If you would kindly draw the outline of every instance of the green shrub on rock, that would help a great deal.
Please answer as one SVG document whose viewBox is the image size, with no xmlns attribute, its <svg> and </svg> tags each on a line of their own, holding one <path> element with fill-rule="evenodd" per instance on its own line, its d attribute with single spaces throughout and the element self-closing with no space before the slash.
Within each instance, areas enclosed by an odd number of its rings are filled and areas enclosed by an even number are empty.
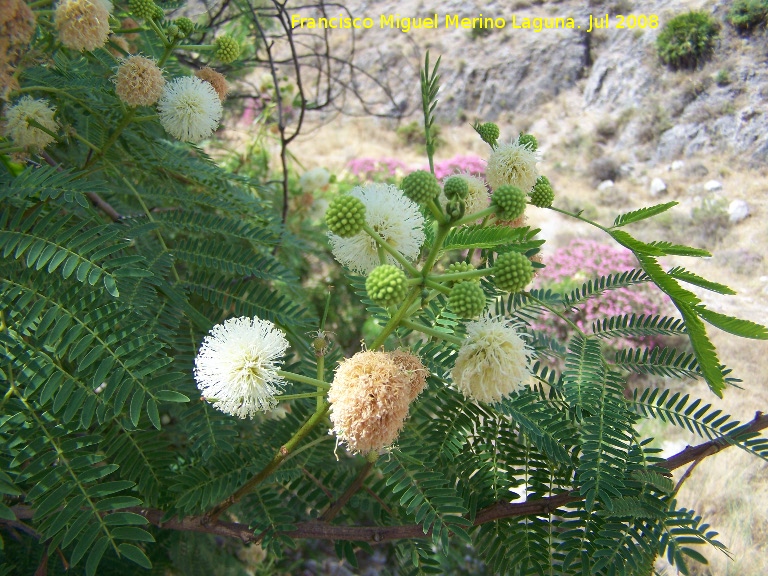
<svg viewBox="0 0 768 576">
<path fill-rule="evenodd" d="M 657 39 L 657 50 L 661 60 L 674 69 L 693 69 L 708 59 L 713 53 L 716 41 L 719 35 L 719 24 L 708 14 L 704 12 L 691 11 L 677 16 L 668 22 L 661 31 Z"/>
</svg>

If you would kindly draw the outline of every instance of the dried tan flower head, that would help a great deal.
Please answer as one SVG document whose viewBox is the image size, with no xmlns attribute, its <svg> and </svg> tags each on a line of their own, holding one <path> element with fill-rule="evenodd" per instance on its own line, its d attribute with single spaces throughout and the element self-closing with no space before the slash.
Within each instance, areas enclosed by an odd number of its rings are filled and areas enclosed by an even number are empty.
<svg viewBox="0 0 768 576">
<path fill-rule="evenodd" d="M 390 446 L 396 439 L 403 426 L 411 400 L 418 394 L 423 386 L 419 381 L 426 380 L 426 371 L 418 361 L 419 369 L 413 358 L 406 358 L 407 353 L 393 354 L 384 352 L 366 351 L 357 353 L 353 357 L 342 362 L 337 370 L 328 395 L 331 405 L 330 418 L 334 425 L 334 431 L 339 441 L 345 442 L 351 451 L 366 454 Z"/>
<path fill-rule="evenodd" d="M 124 56 L 126 53 L 129 54 L 132 52 L 131 48 L 127 40 L 122 36 L 111 34 L 109 39 L 111 43 L 120 48 L 120 50 L 110 45 L 109 51 L 115 56 L 119 58 Z"/>
<path fill-rule="evenodd" d="M 7 38 L 11 45 L 25 45 L 29 43 L 35 30 L 35 19 L 34 14 L 27 4 L 22 0 L 0 0 L 0 37 Z"/>
<path fill-rule="evenodd" d="M 55 14 L 55 23 L 59 33 L 59 39 L 63 45 L 74 50 L 83 51 L 91 51 L 104 45 L 107 41 L 110 32 L 109 19 L 109 14 L 112 8 L 111 3 L 106 0 L 63 0 L 58 4 Z"/>
<path fill-rule="evenodd" d="M 127 30 L 140 29 L 141 25 L 132 18 L 128 17 L 121 20 L 121 28 Z M 130 33 L 126 33 L 122 35 L 125 39 L 131 42 L 135 41 L 138 37 L 138 32 L 132 32 Z"/>
<path fill-rule="evenodd" d="M 413 402 L 426 386 L 426 382 L 429 372 L 423 365 L 419 357 L 405 350 L 396 350 L 389 353 L 393 361 L 404 371 L 408 374 L 410 386 L 409 391 L 409 402 Z"/>
<path fill-rule="evenodd" d="M 165 82 L 161 71 L 154 60 L 137 55 L 126 58 L 119 67 L 115 79 L 117 97 L 130 106 L 150 106 L 156 103 L 162 95 Z"/>
<path fill-rule="evenodd" d="M 224 76 L 218 72 L 207 66 L 195 72 L 195 75 L 200 79 L 211 84 L 218 96 L 221 102 L 224 102 L 229 91 L 229 86 Z"/>
<path fill-rule="evenodd" d="M 543 256 L 541 252 L 539 252 L 528 258 L 533 262 L 539 263 L 543 264 Z M 534 274 L 534 278 L 538 276 L 541 270 L 540 268 L 535 267 L 533 268 Z"/>
</svg>

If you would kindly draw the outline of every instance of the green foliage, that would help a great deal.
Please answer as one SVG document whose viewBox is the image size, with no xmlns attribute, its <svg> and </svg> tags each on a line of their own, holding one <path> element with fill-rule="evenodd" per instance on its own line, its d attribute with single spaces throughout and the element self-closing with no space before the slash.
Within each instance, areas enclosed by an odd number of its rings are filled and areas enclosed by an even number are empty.
<svg viewBox="0 0 768 576">
<path fill-rule="evenodd" d="M 719 25 L 708 13 L 704 12 L 691 11 L 677 16 L 665 24 L 657 38 L 656 45 L 659 56 L 662 61 L 674 69 L 692 69 L 709 59 L 714 50 L 715 43 L 719 35 Z"/>
<path fill-rule="evenodd" d="M 42 28 L 35 48 L 50 55 L 50 62 L 25 69 L 19 77 L 24 91 L 54 100 L 68 139 L 35 156 L 19 171 L 6 161 L 0 175 L 0 524 L 14 529 L 0 557 L 3 572 L 29 571 L 64 557 L 77 573 L 244 573 L 232 542 L 175 530 L 186 519 L 198 530 L 257 540 L 269 557 L 251 572 L 297 573 L 297 556 L 313 554 L 308 545 L 293 553 L 305 534 L 337 534 L 335 553 L 354 567 L 376 540 L 399 532 L 398 543 L 386 550 L 398 573 L 645 574 L 662 553 L 685 574 L 687 561 L 704 558 L 692 544 L 722 545 L 697 515 L 676 505 L 670 473 L 636 425 L 640 418 L 656 418 L 768 459 L 768 441 L 711 405 L 661 386 L 656 378 L 702 377 L 718 395 L 736 381 L 718 359 L 703 322 L 740 337 L 768 339 L 765 327 L 708 310 L 683 282 L 726 295 L 734 291 L 681 268 L 662 269 L 657 259 L 667 255 L 701 257 L 710 252 L 665 241 L 640 241 L 623 228 L 672 209 L 674 201 L 619 215 L 609 229 L 573 213 L 633 252 L 639 265 L 632 271 L 592 278 L 565 293 L 530 288 L 531 260 L 545 243 L 532 228 L 450 223 L 432 203 L 421 211 L 426 217 L 424 258 L 396 269 L 402 289 L 392 299 L 369 299 L 365 278 L 330 270 L 321 218 L 298 210 L 288 190 L 285 221 L 264 167 L 229 173 L 199 148 L 170 142 L 154 115 L 129 111 L 119 103 L 110 80 L 116 61 L 106 49 L 72 54 Z M 428 373 L 427 386 L 412 403 L 396 444 L 362 458 L 334 448 L 325 394 L 339 360 L 359 349 L 360 327 L 376 325 L 369 349 L 402 348 L 417 354 Z M 278 409 L 240 421 L 216 409 L 217 398 L 201 398 L 194 376 L 199 345 L 212 326 L 234 316 L 256 316 L 280 326 L 292 345 L 281 365 L 286 384 Z M 491 405 L 458 392 L 453 372 L 478 328 L 457 316 L 470 307 L 449 291 L 461 280 L 472 280 L 472 314 L 484 303 L 511 323 L 530 364 L 521 381 Z M 653 285 L 668 295 L 681 314 L 651 316 L 639 311 L 598 319 L 589 330 L 571 323 L 566 338 L 546 336 L 535 325 L 542 312 L 563 316 L 610 290 Z M 426 57 L 420 79 L 427 153 L 432 166 L 437 133 L 435 121 L 439 76 Z M 687 337 L 692 349 L 635 347 L 607 356 L 606 347 L 624 337 Z M 147 28 L 141 35 L 144 52 L 163 60 L 168 76 L 183 72 L 171 46 Z M 510 273 L 525 268 L 511 296 L 479 274 L 493 268 Z M 624 375 L 634 372 L 650 376 L 648 388 L 628 394 Z M 497 353 L 491 336 L 475 360 Z M 445 281 L 444 269 L 470 277 Z M 343 340 L 332 335 L 330 318 L 344 332 Z M 327 279 L 343 285 L 328 297 Z"/>
<path fill-rule="evenodd" d="M 727 19 L 729 23 L 740 31 L 749 32 L 768 21 L 768 0 L 735 0 L 730 7 L 727 14 Z"/>
</svg>

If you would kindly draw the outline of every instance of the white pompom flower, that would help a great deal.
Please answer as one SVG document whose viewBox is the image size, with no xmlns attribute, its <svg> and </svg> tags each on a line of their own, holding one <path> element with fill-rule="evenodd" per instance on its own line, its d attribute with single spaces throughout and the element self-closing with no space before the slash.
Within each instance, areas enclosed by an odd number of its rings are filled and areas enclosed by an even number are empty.
<svg viewBox="0 0 768 576">
<path fill-rule="evenodd" d="M 519 187 L 523 192 L 528 193 L 534 185 L 539 175 L 536 166 L 538 159 L 537 153 L 526 146 L 516 141 L 511 143 L 498 145 L 492 152 L 487 163 L 486 178 L 493 191 L 504 185 Z"/>
<path fill-rule="evenodd" d="M 47 100 L 33 98 L 29 96 L 24 96 L 14 105 L 9 108 L 6 113 L 6 119 L 5 134 L 17 145 L 36 150 L 41 150 L 56 140 L 52 135 L 34 126 L 29 124 L 28 120 L 33 120 L 54 134 L 58 128 L 58 124 L 54 118 L 55 108 L 51 107 Z"/>
<path fill-rule="evenodd" d="M 167 132 L 176 139 L 187 142 L 196 143 L 211 136 L 218 127 L 223 111 L 221 102 L 216 92 L 210 83 L 203 81 L 196 77 L 179 77 L 165 85 L 158 106 L 160 121 Z"/>
<path fill-rule="evenodd" d="M 518 326 L 501 317 L 488 315 L 467 324 L 467 338 L 461 346 L 451 376 L 454 384 L 464 396 L 473 400 L 488 403 L 495 403 L 521 389 L 531 382 L 530 364 L 532 351 L 518 332 Z"/>
<path fill-rule="evenodd" d="M 352 189 L 349 194 L 361 200 L 366 209 L 366 223 L 410 262 L 417 259 L 425 239 L 424 226 L 424 218 L 418 206 L 393 185 L 381 183 L 373 183 L 363 187 L 359 186 Z M 367 274 L 380 264 L 376 242 L 364 230 L 346 239 L 329 232 L 329 237 L 333 255 L 340 263 L 356 273 Z M 386 263 L 400 267 L 399 263 L 388 253 Z"/>
<path fill-rule="evenodd" d="M 253 418 L 256 412 L 271 410 L 277 403 L 275 396 L 281 392 L 285 380 L 276 373 L 280 368 L 279 358 L 284 354 L 289 345 L 283 333 L 270 322 L 258 318 L 240 317 L 230 319 L 213 327 L 203 341 L 195 361 L 194 377 L 203 396 L 213 403 L 214 407 L 223 412 L 241 418 Z"/>
</svg>

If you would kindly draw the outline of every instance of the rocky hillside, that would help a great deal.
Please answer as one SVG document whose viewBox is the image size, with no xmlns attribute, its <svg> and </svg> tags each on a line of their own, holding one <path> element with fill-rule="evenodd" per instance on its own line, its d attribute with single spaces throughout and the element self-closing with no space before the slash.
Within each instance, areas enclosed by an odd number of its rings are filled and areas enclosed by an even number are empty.
<svg viewBox="0 0 768 576">
<path fill-rule="evenodd" d="M 438 5 L 417 0 L 368 2 L 353 0 L 345 3 L 352 14 L 374 18 L 374 29 L 356 31 L 358 65 L 379 79 L 386 78 L 394 88 L 394 97 L 400 110 L 418 112 L 421 106 L 412 80 L 417 78 L 419 61 L 426 49 L 442 57 L 443 87 L 439 111 L 441 122 L 465 122 L 480 118 L 527 129 L 535 119 L 541 106 L 565 94 L 578 97 L 584 114 L 595 120 L 616 151 L 627 153 L 633 160 L 662 164 L 697 153 L 717 153 L 736 157 L 755 167 L 765 165 L 768 153 L 768 34 L 765 30 L 741 37 L 724 19 L 731 1 L 623 0 L 580 2 L 573 0 L 554 2 L 520 0 L 516 2 L 449 0 Z M 710 10 L 721 23 L 720 36 L 713 59 L 697 71 L 671 71 L 660 63 L 654 44 L 660 29 L 618 29 L 616 14 L 656 14 L 662 24 L 678 13 L 699 8 Z M 439 29 L 412 29 L 407 33 L 397 29 L 378 29 L 381 14 L 415 18 L 430 16 L 438 12 Z M 470 30 L 445 28 L 445 16 L 505 18 L 507 26 L 474 33 Z M 512 27 L 512 16 L 520 26 L 525 18 L 572 18 L 581 29 L 544 29 L 540 31 Z M 609 28 L 586 33 L 590 15 L 601 17 L 609 13 Z"/>
</svg>

